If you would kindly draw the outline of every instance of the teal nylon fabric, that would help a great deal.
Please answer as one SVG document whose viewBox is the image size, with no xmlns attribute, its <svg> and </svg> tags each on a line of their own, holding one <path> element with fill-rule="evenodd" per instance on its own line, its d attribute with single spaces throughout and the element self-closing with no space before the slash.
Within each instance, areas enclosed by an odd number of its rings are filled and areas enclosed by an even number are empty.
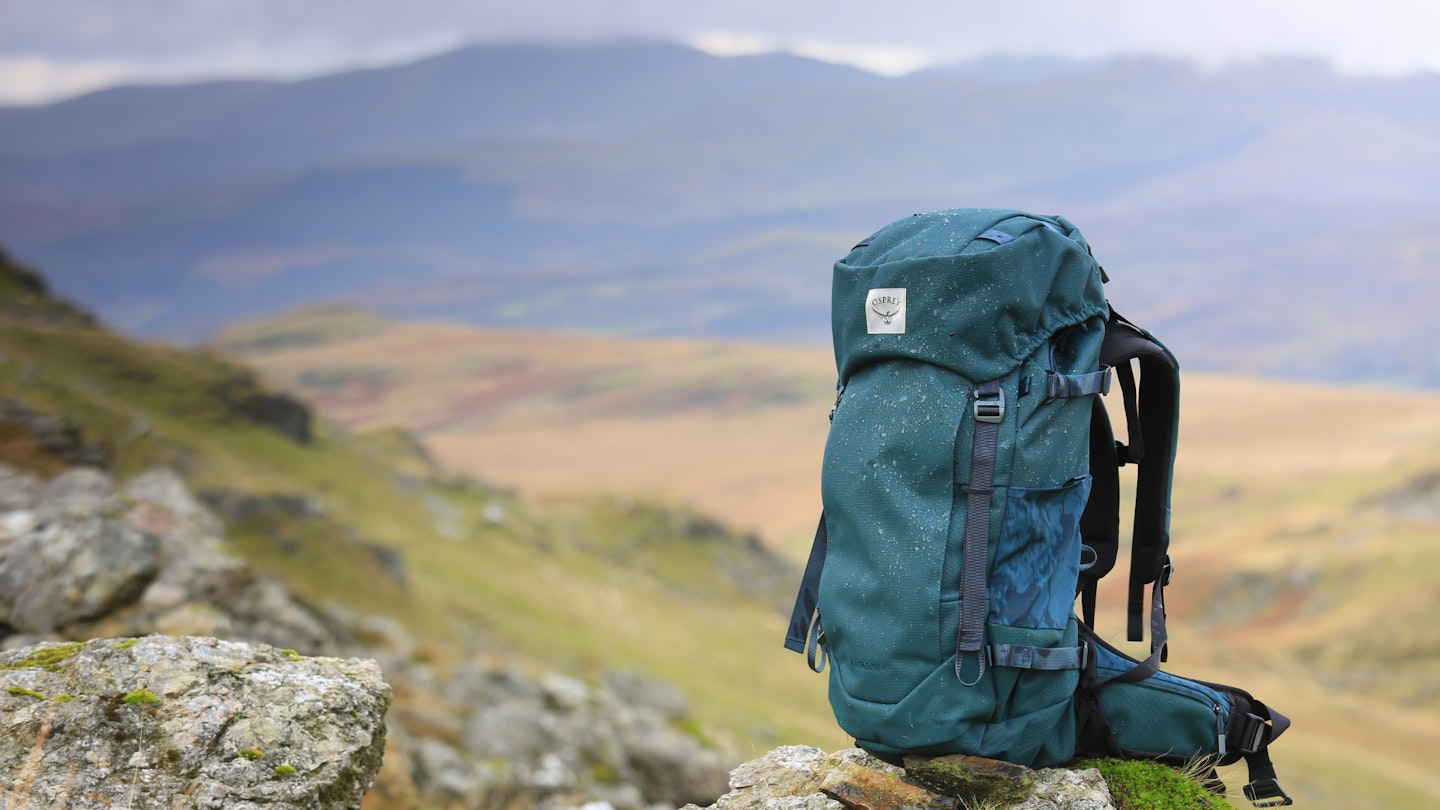
<svg viewBox="0 0 1440 810">
<path fill-rule="evenodd" d="M 826 446 L 821 483 L 829 541 L 817 602 L 830 660 L 830 700 L 840 725 L 869 751 L 896 759 L 905 753 L 965 753 L 1038 766 L 1062 764 L 1074 754 L 1076 670 L 1046 671 L 992 665 L 973 687 L 962 684 L 955 669 L 967 503 L 975 420 L 973 391 L 982 382 L 997 380 L 1006 405 L 998 430 L 987 548 L 986 642 L 1061 649 L 1078 645 L 1072 607 L 1079 564 L 1078 520 L 1088 494 L 1090 395 L 1048 400 L 1046 375 L 1095 372 L 1107 309 L 1098 268 L 1078 231 L 1064 219 L 992 210 L 957 209 L 907 218 L 884 228 L 834 266 L 832 317 L 837 367 L 843 387 Z"/>
<path fill-rule="evenodd" d="M 1099 691 L 1099 698 L 1120 745 L 1131 750 L 1174 761 L 1216 754 L 1218 740 L 1223 734 L 1231 712 L 1231 701 L 1222 693 L 1206 685 L 1161 671 L 1137 683 L 1109 683 Z M 1104 680 L 1126 673 L 1135 664 L 1097 645 L 1093 650 L 1098 659 L 1097 678 Z"/>
<path fill-rule="evenodd" d="M 910 217 L 890 225 L 834 265 L 832 291 L 832 326 L 838 373 L 842 382 L 861 365 L 894 356 L 906 356 L 951 369 L 974 382 L 998 379 L 1013 370 L 1054 332 L 1108 312 L 1098 268 L 1076 228 L 1063 218 L 984 209 L 955 209 Z M 867 334 L 867 291 L 878 288 L 908 289 L 907 331 L 905 335 Z M 975 237 L 992 229 L 1018 237 L 1006 245 Z"/>
</svg>

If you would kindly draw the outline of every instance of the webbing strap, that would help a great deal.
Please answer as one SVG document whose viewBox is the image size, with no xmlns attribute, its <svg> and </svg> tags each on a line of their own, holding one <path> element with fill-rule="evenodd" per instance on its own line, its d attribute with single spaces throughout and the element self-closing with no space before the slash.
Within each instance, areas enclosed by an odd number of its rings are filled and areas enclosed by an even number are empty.
<svg viewBox="0 0 1440 810">
<path fill-rule="evenodd" d="M 1080 669 L 1085 666 L 1087 651 L 1085 646 L 1057 648 L 1047 648 L 1025 645 L 993 643 L 988 647 L 990 664 L 997 666 L 1035 670 L 1057 670 Z"/>
<path fill-rule="evenodd" d="M 828 543 L 828 535 L 824 514 L 822 510 L 810 553 L 797 595 L 785 641 L 786 648 L 798 653 L 806 653 L 807 642 L 814 619 L 818 598 L 819 583 L 824 564 Z"/>
<path fill-rule="evenodd" d="M 1163 599 L 1163 580 L 1157 580 L 1154 584 L 1152 596 L 1150 626 L 1152 635 L 1151 644 L 1151 654 L 1132 668 L 1107 680 L 1098 682 L 1097 687 L 1112 681 L 1122 683 L 1135 683 L 1151 676 L 1160 670 L 1160 664 L 1166 660 L 1168 640 Z"/>
<path fill-rule="evenodd" d="M 1092 489 L 1080 522 L 1082 542 L 1082 568 L 1077 583 L 1084 624 L 1094 628 L 1098 581 L 1113 569 L 1118 557 L 1120 493 L 1116 443 L 1111 424 L 1102 400 L 1097 397 L 1092 400 L 1090 436 L 1090 470 L 1092 478 Z"/>
<path fill-rule="evenodd" d="M 1293 801 L 1280 785 L 1268 751 L 1268 745 L 1289 728 L 1291 721 L 1285 716 L 1252 698 L 1250 702 L 1251 713 L 1247 717 L 1255 723 L 1242 737 L 1241 748 L 1246 763 L 1250 782 L 1243 787 L 1244 796 L 1256 807 L 1274 807 L 1292 805 Z"/>
<path fill-rule="evenodd" d="M 828 657 L 825 637 L 820 616 L 817 611 L 809 627 L 806 648 L 807 663 L 814 672 L 821 673 L 825 668 Z"/>
<path fill-rule="evenodd" d="M 1046 393 L 1047 399 L 1074 397 L 1108 393 L 1111 379 L 1111 371 L 1108 367 L 1094 372 L 1079 374 L 1062 374 L 1052 371 L 1047 371 L 1046 382 Z"/>
<path fill-rule="evenodd" d="M 967 495 L 961 580 L 961 612 L 957 641 L 955 666 L 957 677 L 963 685 L 972 686 L 979 682 L 985 671 L 985 656 L 976 654 L 977 669 L 973 679 L 967 680 L 961 669 L 968 653 L 978 653 L 983 649 L 986 613 L 988 608 L 986 600 L 990 511 L 1000 422 L 1005 415 L 1005 400 L 998 381 L 989 381 L 976 387 L 974 409 L 975 423 L 970 476 L 965 491 Z"/>
</svg>

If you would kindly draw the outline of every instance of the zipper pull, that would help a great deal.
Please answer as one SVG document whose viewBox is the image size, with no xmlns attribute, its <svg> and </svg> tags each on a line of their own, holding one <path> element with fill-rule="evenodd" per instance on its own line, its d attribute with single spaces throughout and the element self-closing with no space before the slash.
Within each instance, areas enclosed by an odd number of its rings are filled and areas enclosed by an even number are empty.
<svg viewBox="0 0 1440 810">
<path fill-rule="evenodd" d="M 1215 714 L 1217 723 L 1217 754 L 1222 759 L 1227 755 L 1227 746 L 1221 707 L 1218 705 L 1214 705 L 1213 710 Z"/>
</svg>

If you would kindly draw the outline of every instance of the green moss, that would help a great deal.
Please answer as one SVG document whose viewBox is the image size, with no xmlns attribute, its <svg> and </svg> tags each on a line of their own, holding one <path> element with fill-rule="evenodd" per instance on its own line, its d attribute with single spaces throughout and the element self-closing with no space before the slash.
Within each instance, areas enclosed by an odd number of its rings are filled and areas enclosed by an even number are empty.
<svg viewBox="0 0 1440 810">
<path fill-rule="evenodd" d="M 135 638 L 131 638 L 120 642 L 115 645 L 115 649 L 127 649 L 135 645 L 139 639 Z"/>
<path fill-rule="evenodd" d="M 13 686 L 7 690 L 10 695 L 15 696 L 21 696 L 33 698 L 41 700 L 45 699 L 44 695 L 30 689 L 18 686 Z"/>
<path fill-rule="evenodd" d="M 1107 759 L 1077 761 L 1072 767 L 1098 769 L 1106 780 L 1118 810 L 1194 810 L 1201 807 L 1210 810 L 1226 810 L 1233 807 L 1224 798 L 1205 789 L 1201 784 L 1178 769 L 1158 763 L 1144 760 Z"/>
<path fill-rule="evenodd" d="M 65 694 L 58 695 L 51 698 L 52 701 L 58 703 L 67 703 L 75 699 L 76 695 Z"/>
<path fill-rule="evenodd" d="M 296 768 L 288 764 L 283 764 L 274 768 L 273 773 L 278 777 L 283 777 L 281 778 L 292 776 L 298 773 Z"/>
<path fill-rule="evenodd" d="M 13 670 L 36 668 L 58 673 L 63 663 L 77 654 L 83 645 L 78 643 L 52 645 L 39 648 L 25 657 L 13 662 L 0 664 L 0 669 Z"/>
<path fill-rule="evenodd" d="M 264 752 L 257 749 L 245 749 L 238 752 L 240 757 L 252 761 L 258 760 L 264 757 Z"/>
<path fill-rule="evenodd" d="M 158 698 L 153 692 L 143 689 L 130 692 L 123 697 L 123 701 L 130 705 L 150 705 L 158 702 Z"/>
</svg>

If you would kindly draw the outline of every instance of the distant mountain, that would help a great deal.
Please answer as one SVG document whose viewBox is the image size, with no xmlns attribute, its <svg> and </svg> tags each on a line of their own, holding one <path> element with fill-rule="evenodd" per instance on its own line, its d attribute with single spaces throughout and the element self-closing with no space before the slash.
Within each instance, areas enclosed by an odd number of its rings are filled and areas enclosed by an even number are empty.
<svg viewBox="0 0 1440 810">
<path fill-rule="evenodd" d="M 685 335 L 824 343 L 828 338 L 829 268 L 853 243 L 885 223 L 915 211 L 954 206 L 1004 206 L 1064 214 L 1080 226 L 1111 273 L 1115 306 L 1154 330 L 1192 367 L 1403 385 L 1440 385 L 1439 325 L 1422 303 L 1437 299 L 1440 234 L 1440 73 L 1390 79 L 1343 77 L 1311 61 L 1263 62 L 1216 72 L 1162 61 L 979 61 L 892 79 L 794 57 L 719 58 L 677 45 L 631 42 L 582 47 L 518 46 L 472 48 L 417 63 L 296 82 L 230 82 L 170 88 L 120 88 L 48 106 L 0 108 L 0 243 L 48 270 L 56 287 L 126 331 L 197 340 L 225 325 L 320 301 L 345 301 L 401 316 L 458 320 L 487 326 L 642 335 Z"/>
</svg>

